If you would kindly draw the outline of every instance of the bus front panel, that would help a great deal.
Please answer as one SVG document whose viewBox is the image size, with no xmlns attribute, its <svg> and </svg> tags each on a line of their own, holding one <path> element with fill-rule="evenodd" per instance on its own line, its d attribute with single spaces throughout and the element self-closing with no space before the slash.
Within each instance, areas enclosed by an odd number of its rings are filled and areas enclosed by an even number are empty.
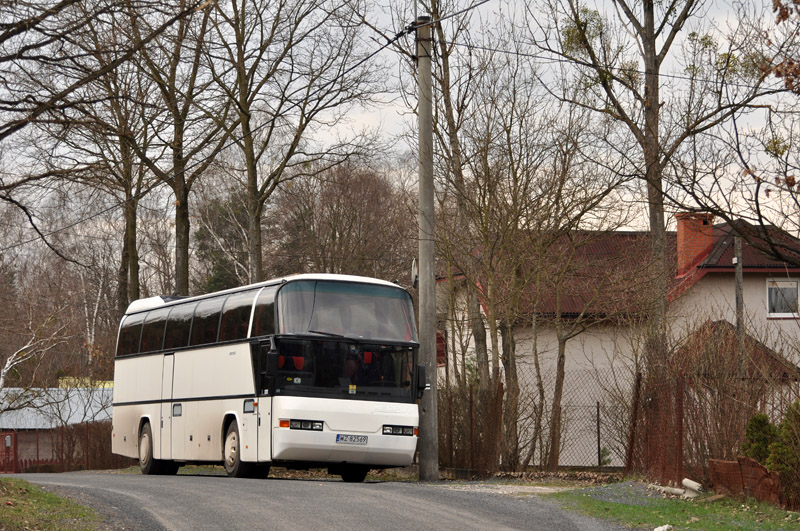
<svg viewBox="0 0 800 531">
<path fill-rule="evenodd" d="M 418 409 L 416 404 L 409 404 L 296 397 L 275 397 L 272 402 L 272 459 L 276 461 L 299 461 L 360 464 L 379 466 L 406 466 L 411 464 L 417 446 Z M 387 427 L 392 427 L 392 433 L 385 433 Z"/>
</svg>

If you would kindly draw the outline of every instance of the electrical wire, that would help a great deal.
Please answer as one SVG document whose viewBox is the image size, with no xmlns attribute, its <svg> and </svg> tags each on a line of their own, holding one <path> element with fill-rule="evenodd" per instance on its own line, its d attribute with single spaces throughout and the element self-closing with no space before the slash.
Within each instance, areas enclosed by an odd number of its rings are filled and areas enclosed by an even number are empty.
<svg viewBox="0 0 800 531">
<path fill-rule="evenodd" d="M 413 32 L 420 27 L 436 24 L 475 9 L 489 2 L 491 0 L 480 0 L 480 1 L 456 12 L 422 24 L 413 23 L 402 30 L 378 48 L 352 65 L 335 78 L 322 85 L 308 95 L 304 100 L 295 102 L 283 112 L 288 112 L 330 86 L 371 59 L 404 36 Z M 122 206 L 127 200 L 116 203 L 102 210 L 79 219 L 56 229 L 41 233 L 42 235 L 6 247 L 0 248 L 0 252 L 6 252 L 41 240 L 91 220 Z M 205 162 L 216 154 L 212 154 L 186 165 L 182 171 L 171 176 L 173 178 L 194 168 Z M 133 200 L 139 200 L 154 189 L 164 184 L 163 179 L 132 197 Z M 231 140 L 218 150 L 223 151 L 244 139 L 248 135 L 242 135 Z M 271 122 L 267 122 L 255 127 L 250 131 L 249 135 L 259 131 Z"/>
<path fill-rule="evenodd" d="M 548 63 L 570 64 L 572 65 L 577 64 L 591 68 L 598 69 L 593 64 L 562 57 L 554 57 L 541 54 L 529 53 L 460 42 L 454 41 L 446 41 L 446 44 L 476 50 L 535 59 Z M 720 81 L 709 79 L 676 74 L 672 74 L 660 72 L 656 75 L 660 78 L 687 81 L 704 82 L 711 83 Z M 628 74 L 632 73 L 646 76 L 646 72 L 637 69 L 616 67 L 608 67 L 603 70 L 615 71 L 619 73 Z M 758 86 L 741 83 L 726 81 L 725 85 L 739 88 L 754 89 Z"/>
<path fill-rule="evenodd" d="M 456 12 L 443 16 L 436 20 L 432 20 L 428 22 L 420 24 L 414 24 L 412 25 L 414 29 L 417 28 L 429 26 L 440 23 L 444 21 L 462 14 L 477 8 L 484 4 L 488 3 L 491 0 L 480 0 L 480 1 Z"/>
</svg>

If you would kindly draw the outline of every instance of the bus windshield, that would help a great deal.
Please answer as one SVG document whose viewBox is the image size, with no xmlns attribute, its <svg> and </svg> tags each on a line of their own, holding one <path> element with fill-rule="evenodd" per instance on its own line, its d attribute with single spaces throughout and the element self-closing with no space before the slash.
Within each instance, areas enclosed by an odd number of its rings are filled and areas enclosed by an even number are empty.
<svg viewBox="0 0 800 531">
<path fill-rule="evenodd" d="M 279 355 L 276 384 L 276 393 L 280 395 L 364 400 L 413 402 L 412 380 L 416 346 L 391 345 L 331 338 L 309 339 L 282 336 L 276 339 L 276 345 Z"/>
<path fill-rule="evenodd" d="M 412 303 L 409 294 L 401 288 L 361 283 L 314 280 L 303 280 L 288 283 L 279 290 L 277 302 L 279 334 L 316 335 L 385 341 L 417 342 L 417 337 L 413 317 Z"/>
</svg>

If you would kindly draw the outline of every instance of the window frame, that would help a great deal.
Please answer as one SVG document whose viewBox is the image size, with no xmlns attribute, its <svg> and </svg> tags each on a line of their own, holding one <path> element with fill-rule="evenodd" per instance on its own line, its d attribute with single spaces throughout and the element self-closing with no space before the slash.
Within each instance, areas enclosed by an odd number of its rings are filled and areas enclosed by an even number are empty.
<svg viewBox="0 0 800 531">
<path fill-rule="evenodd" d="M 768 318 L 800 318 L 800 280 L 791 278 L 784 278 L 780 279 L 772 278 L 767 278 L 766 287 L 766 301 Z M 770 292 L 772 288 L 784 289 L 789 287 L 793 286 L 795 291 L 795 300 L 798 307 L 795 312 L 770 312 L 771 304 Z"/>
</svg>

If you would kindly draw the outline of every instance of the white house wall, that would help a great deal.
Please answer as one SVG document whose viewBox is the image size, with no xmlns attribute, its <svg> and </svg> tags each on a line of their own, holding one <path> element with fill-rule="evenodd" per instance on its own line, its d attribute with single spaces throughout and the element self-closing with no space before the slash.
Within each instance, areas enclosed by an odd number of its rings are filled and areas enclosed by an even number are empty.
<svg viewBox="0 0 800 531">
<path fill-rule="evenodd" d="M 736 324 L 735 301 L 735 284 L 733 274 L 719 273 L 709 273 L 670 306 L 669 312 L 673 337 L 682 337 L 708 319 L 716 320 L 723 319 Z M 743 280 L 743 292 L 745 315 L 745 325 L 747 333 L 787 359 L 795 364 L 800 364 L 800 356 L 797 349 L 800 344 L 800 321 L 795 319 L 777 319 L 768 317 L 767 298 L 767 279 L 786 279 L 786 276 L 775 277 L 765 274 L 746 273 Z"/>
</svg>

